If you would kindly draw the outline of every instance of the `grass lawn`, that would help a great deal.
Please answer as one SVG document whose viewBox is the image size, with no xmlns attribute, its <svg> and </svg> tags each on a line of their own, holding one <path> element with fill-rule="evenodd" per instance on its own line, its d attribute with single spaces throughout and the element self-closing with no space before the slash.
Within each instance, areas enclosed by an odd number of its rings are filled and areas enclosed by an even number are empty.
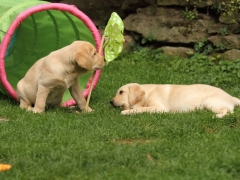
<svg viewBox="0 0 240 180">
<path fill-rule="evenodd" d="M 80 114 L 72 113 L 67 108 L 52 108 L 41 114 L 33 114 L 20 109 L 17 103 L 2 95 L 0 99 L 0 163 L 7 163 L 12 165 L 10 171 L 0 172 L 0 180 L 47 179 L 51 180 L 84 179 L 138 180 L 142 179 L 185 180 L 205 180 L 214 179 L 219 180 L 240 179 L 240 108 L 236 108 L 235 113 L 220 119 L 212 118 L 213 113 L 208 111 L 197 111 L 181 114 L 164 113 L 160 114 L 143 114 L 124 116 L 120 114 L 120 110 L 112 108 L 109 102 L 120 86 L 130 82 L 168 84 L 181 84 L 204 83 L 219 87 L 236 97 L 240 97 L 240 61 L 231 62 L 225 61 L 213 61 L 200 55 L 187 59 L 183 59 L 163 55 L 160 50 L 144 50 L 122 55 L 103 69 L 100 80 L 91 97 L 90 106 L 94 109 L 93 113 Z"/>
</svg>

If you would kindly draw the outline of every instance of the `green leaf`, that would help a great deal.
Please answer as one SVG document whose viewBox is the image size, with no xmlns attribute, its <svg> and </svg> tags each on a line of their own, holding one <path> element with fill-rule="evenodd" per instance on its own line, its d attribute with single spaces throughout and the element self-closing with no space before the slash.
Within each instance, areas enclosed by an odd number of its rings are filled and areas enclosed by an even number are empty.
<svg viewBox="0 0 240 180">
<path fill-rule="evenodd" d="M 124 35 L 123 37 L 124 25 L 122 19 L 119 17 L 117 13 L 113 12 L 108 22 L 104 32 L 104 36 L 107 37 L 108 40 L 104 43 L 104 49 L 105 59 L 107 64 L 111 61 L 115 59 L 123 49 L 123 43 Z"/>
</svg>

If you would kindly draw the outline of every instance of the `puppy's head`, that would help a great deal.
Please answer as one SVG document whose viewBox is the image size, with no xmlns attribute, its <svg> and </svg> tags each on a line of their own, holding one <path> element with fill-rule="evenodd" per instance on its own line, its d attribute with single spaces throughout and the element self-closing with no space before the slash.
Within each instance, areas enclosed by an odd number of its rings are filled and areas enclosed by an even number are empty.
<svg viewBox="0 0 240 180">
<path fill-rule="evenodd" d="M 120 107 L 126 110 L 126 109 L 130 109 L 137 105 L 143 98 L 145 94 L 144 90 L 142 89 L 141 85 L 140 85 L 136 83 L 131 83 L 126 85 L 125 85 L 120 88 L 117 92 L 115 96 L 110 102 L 113 107 Z"/>
<path fill-rule="evenodd" d="M 89 71 L 92 70 L 97 70 L 103 68 L 105 64 L 104 57 L 97 53 L 96 49 L 91 43 L 84 41 L 74 41 L 76 42 L 72 43 L 72 46 L 74 46 L 74 51 L 76 52 L 75 59 L 75 60 L 78 65 L 79 66 Z"/>
</svg>

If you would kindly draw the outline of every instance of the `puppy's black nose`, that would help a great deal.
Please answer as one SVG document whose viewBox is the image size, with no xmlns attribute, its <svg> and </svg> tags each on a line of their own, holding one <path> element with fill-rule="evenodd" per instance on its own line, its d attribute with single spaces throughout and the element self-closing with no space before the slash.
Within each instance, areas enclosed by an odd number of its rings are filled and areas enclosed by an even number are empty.
<svg viewBox="0 0 240 180">
<path fill-rule="evenodd" d="M 113 101 L 114 103 L 113 98 L 111 101 L 110 99 L 110 104 L 113 105 Z"/>
</svg>

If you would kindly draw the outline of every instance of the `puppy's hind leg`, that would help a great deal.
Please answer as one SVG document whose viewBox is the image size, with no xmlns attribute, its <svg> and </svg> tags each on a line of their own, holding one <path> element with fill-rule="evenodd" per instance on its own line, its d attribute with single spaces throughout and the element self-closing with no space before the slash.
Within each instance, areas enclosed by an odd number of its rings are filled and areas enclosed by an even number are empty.
<svg viewBox="0 0 240 180">
<path fill-rule="evenodd" d="M 32 109 L 32 104 L 29 100 L 26 95 L 26 92 L 20 87 L 24 87 L 21 85 L 20 84 L 21 80 L 17 85 L 17 97 L 20 104 L 20 108 L 23 109 L 27 109 L 25 110 L 31 111 Z"/>
<path fill-rule="evenodd" d="M 44 112 L 46 104 L 46 101 L 48 96 L 50 92 L 50 89 L 47 88 L 41 85 L 39 85 L 38 88 L 38 90 L 36 95 L 36 99 L 34 107 L 32 111 L 35 113 L 39 113 Z"/>
<path fill-rule="evenodd" d="M 233 113 L 234 109 L 234 105 L 233 103 L 226 100 L 212 99 L 207 99 L 209 100 L 205 100 L 203 104 L 203 108 L 206 109 L 210 110 L 214 113 L 215 113 L 217 118 L 221 118 L 230 113 Z"/>
<path fill-rule="evenodd" d="M 27 100 L 25 100 L 21 98 L 19 100 L 20 104 L 20 108 L 23 109 L 27 109 L 25 110 L 31 111 L 32 109 L 32 104 Z"/>
<path fill-rule="evenodd" d="M 226 106 L 220 105 L 221 106 L 212 108 L 212 112 L 215 113 L 217 118 L 221 118 L 225 116 L 226 115 L 231 113 L 232 115 L 233 111 L 233 108 L 230 108 Z"/>
<path fill-rule="evenodd" d="M 221 118 L 230 113 L 232 114 L 234 112 L 232 111 L 231 110 L 226 108 L 227 109 L 222 109 L 220 112 L 216 113 L 216 117 Z"/>
</svg>

